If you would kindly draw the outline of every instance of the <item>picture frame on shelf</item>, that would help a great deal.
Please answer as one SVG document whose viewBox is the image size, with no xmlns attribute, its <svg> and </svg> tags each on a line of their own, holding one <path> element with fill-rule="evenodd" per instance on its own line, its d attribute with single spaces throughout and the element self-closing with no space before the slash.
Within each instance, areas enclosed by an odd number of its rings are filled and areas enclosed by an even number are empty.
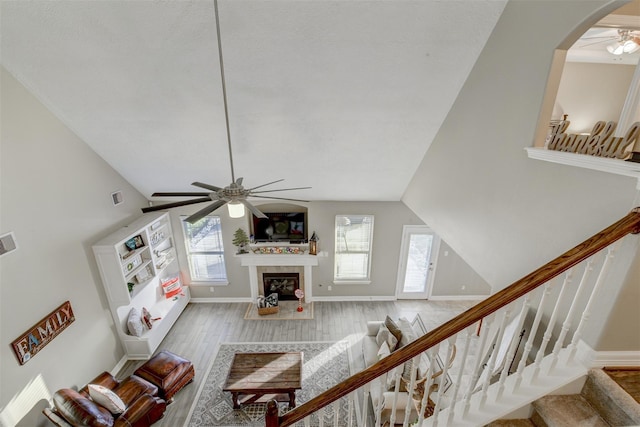
<svg viewBox="0 0 640 427">
<path fill-rule="evenodd" d="M 142 264 L 142 258 L 140 254 L 138 254 L 130 259 L 127 263 L 123 265 L 123 269 L 126 275 L 127 274 L 131 272 L 136 268 Z"/>
<path fill-rule="evenodd" d="M 136 235 L 130 239 L 125 242 L 125 245 L 128 250 L 131 251 L 135 250 L 144 246 L 144 242 L 141 235 Z"/>
</svg>

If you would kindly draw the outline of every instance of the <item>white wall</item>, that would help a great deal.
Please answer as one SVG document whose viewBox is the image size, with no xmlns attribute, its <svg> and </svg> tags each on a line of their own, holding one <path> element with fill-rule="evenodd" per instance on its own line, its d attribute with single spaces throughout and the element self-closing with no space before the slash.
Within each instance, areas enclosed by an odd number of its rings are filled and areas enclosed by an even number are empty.
<svg viewBox="0 0 640 427">
<path fill-rule="evenodd" d="M 431 295 L 434 297 L 452 297 L 457 298 L 467 296 L 488 296 L 491 292 L 491 288 L 487 282 L 462 259 L 445 241 L 441 241 L 438 255 L 436 272 Z"/>
<path fill-rule="evenodd" d="M 614 64 L 567 62 L 564 66 L 556 99 L 571 123 L 568 129 L 568 133 L 575 133 L 590 132 L 596 122 L 601 120 L 619 122 L 620 116 L 634 72 L 636 66 L 628 65 Z"/>
<path fill-rule="evenodd" d="M 41 377 L 51 393 L 61 387 L 82 386 L 102 371 L 112 369 L 124 354 L 116 337 L 95 262 L 90 247 L 97 240 L 140 214 L 139 208 L 147 203 L 144 198 L 55 117 L 3 68 L 1 79 L 1 179 L 0 234 L 14 231 L 19 249 L 0 258 L 1 275 L 0 298 L 0 411 L 8 412 L 7 404 L 32 381 Z M 23 366 L 19 365 L 9 344 L 66 300 L 70 301 L 76 317 L 74 322 Z M 119 189 L 124 193 L 124 204 L 113 207 L 110 194 Z"/>
<path fill-rule="evenodd" d="M 528 159 L 524 148 L 532 145 L 554 49 L 574 30 L 577 36 L 616 6 L 604 1 L 574 2 L 553 2 L 552 13 L 548 1 L 511 1 L 507 5 L 496 27 L 402 200 L 441 236 L 497 291 L 512 283 L 625 215 L 632 207 L 636 192 L 634 179 Z M 609 314 L 609 307 L 604 307 L 604 315 Z"/>
<path fill-rule="evenodd" d="M 402 202 L 312 202 L 308 204 L 308 225 L 309 237 L 315 230 L 319 238 L 319 251 L 327 252 L 328 256 L 319 257 L 319 265 L 313 268 L 313 286 L 312 293 L 314 297 L 374 297 L 394 298 L 399 253 L 402 235 L 402 225 L 423 224 Z M 370 214 L 375 215 L 373 244 L 372 281 L 371 285 L 333 285 L 334 241 L 335 216 L 339 214 Z M 191 287 L 191 293 L 193 298 L 249 298 L 251 294 L 249 287 L 248 268 L 240 266 L 240 260 L 232 255 L 236 249 L 231 243 L 235 230 L 240 227 L 249 232 L 248 215 L 240 219 L 230 219 L 225 208 L 214 212 L 220 216 L 225 244 L 225 258 L 230 285 L 213 288 L 215 292 L 211 295 L 209 286 Z M 174 219 L 174 230 L 180 230 L 180 225 L 177 219 L 180 214 L 189 214 L 202 207 L 191 206 L 172 210 L 171 214 Z M 181 256 L 181 265 L 186 267 L 186 263 Z M 332 285 L 332 291 L 328 291 L 327 285 Z"/>
<path fill-rule="evenodd" d="M 424 224 L 402 202 L 307 202 L 309 237 L 315 230 L 320 238 L 319 250 L 328 255 L 319 257 L 319 265 L 313 268 L 313 296 L 318 298 L 359 299 L 395 299 L 397 272 L 403 225 Z M 335 216 L 339 214 L 374 214 L 373 256 L 371 274 L 371 285 L 333 285 L 334 251 L 334 230 Z M 235 220 L 228 216 L 226 208 L 214 212 L 221 217 L 223 237 L 225 245 L 225 258 L 229 284 L 225 286 L 213 286 L 214 292 L 210 292 L 211 285 L 191 286 L 191 294 L 193 298 L 218 299 L 250 299 L 248 268 L 240 266 L 240 260 L 232 255 L 236 249 L 232 243 L 234 232 L 241 227 L 249 234 L 249 216 Z M 436 272 L 433 295 L 440 296 L 489 295 L 490 286 L 465 263 L 445 241 L 440 244 L 439 264 Z M 179 215 L 188 215 L 200 209 L 202 205 L 183 207 L 171 210 L 173 225 L 177 238 L 182 239 Z M 182 246 L 178 246 L 179 260 L 184 271 L 188 268 Z M 328 285 L 332 285 L 332 291 L 328 290 Z M 448 250 L 448 257 L 442 254 Z M 461 285 L 465 285 L 465 290 L 461 289 Z"/>
</svg>

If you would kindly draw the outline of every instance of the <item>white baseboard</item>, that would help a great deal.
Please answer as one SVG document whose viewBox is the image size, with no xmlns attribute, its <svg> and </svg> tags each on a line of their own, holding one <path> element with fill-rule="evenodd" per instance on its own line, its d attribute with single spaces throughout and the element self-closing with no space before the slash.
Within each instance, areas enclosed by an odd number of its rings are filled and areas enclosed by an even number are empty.
<svg viewBox="0 0 640 427">
<path fill-rule="evenodd" d="M 192 297 L 189 302 L 194 303 L 235 303 L 254 302 L 250 297 L 226 298 L 194 298 Z"/>
<path fill-rule="evenodd" d="M 622 366 L 640 366 L 640 351 L 597 351 L 592 348 L 586 343 L 584 341 L 580 340 L 577 347 L 577 357 L 590 368 L 594 368 Z"/>
<path fill-rule="evenodd" d="M 491 295 L 487 294 L 488 295 L 453 295 L 445 296 L 441 295 L 435 296 L 433 295 L 428 298 L 428 300 L 435 301 L 454 301 L 461 300 L 459 301 L 466 300 L 477 300 L 481 301 L 489 297 Z"/>
<path fill-rule="evenodd" d="M 313 296 L 312 301 L 325 302 L 353 301 L 395 301 L 397 297 L 393 296 L 319 296 Z"/>
<path fill-rule="evenodd" d="M 118 362 L 112 369 L 110 372 L 114 377 L 117 376 L 117 375 L 124 366 L 128 360 L 126 356 L 126 355 L 122 357 Z"/>
</svg>

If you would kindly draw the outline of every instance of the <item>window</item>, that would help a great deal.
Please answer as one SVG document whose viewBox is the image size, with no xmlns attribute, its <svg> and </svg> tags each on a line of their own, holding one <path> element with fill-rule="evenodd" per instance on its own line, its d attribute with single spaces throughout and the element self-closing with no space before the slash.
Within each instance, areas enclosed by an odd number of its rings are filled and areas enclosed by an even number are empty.
<svg viewBox="0 0 640 427">
<path fill-rule="evenodd" d="M 185 237 L 185 243 L 187 256 L 189 263 L 191 281 L 226 282 L 227 278 L 224 259 L 224 251 L 222 237 L 220 217 L 216 216 L 207 216 L 192 224 L 185 221 L 186 216 L 181 216 Z"/>
<path fill-rule="evenodd" d="M 371 215 L 337 215 L 335 226 L 335 257 L 334 282 L 346 282 L 350 283 L 359 282 L 369 283 L 372 245 L 373 227 L 374 217 Z"/>
</svg>

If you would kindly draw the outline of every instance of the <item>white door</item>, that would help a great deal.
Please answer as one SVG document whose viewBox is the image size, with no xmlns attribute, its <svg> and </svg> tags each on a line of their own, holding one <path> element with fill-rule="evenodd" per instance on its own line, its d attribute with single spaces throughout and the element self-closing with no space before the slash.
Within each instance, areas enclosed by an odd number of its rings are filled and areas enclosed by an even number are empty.
<svg viewBox="0 0 640 427">
<path fill-rule="evenodd" d="M 399 299 L 425 299 L 430 296 L 434 277 L 440 239 L 428 226 L 415 226 L 405 225 L 403 228 L 403 233 L 398 273 L 396 297 Z"/>
</svg>

